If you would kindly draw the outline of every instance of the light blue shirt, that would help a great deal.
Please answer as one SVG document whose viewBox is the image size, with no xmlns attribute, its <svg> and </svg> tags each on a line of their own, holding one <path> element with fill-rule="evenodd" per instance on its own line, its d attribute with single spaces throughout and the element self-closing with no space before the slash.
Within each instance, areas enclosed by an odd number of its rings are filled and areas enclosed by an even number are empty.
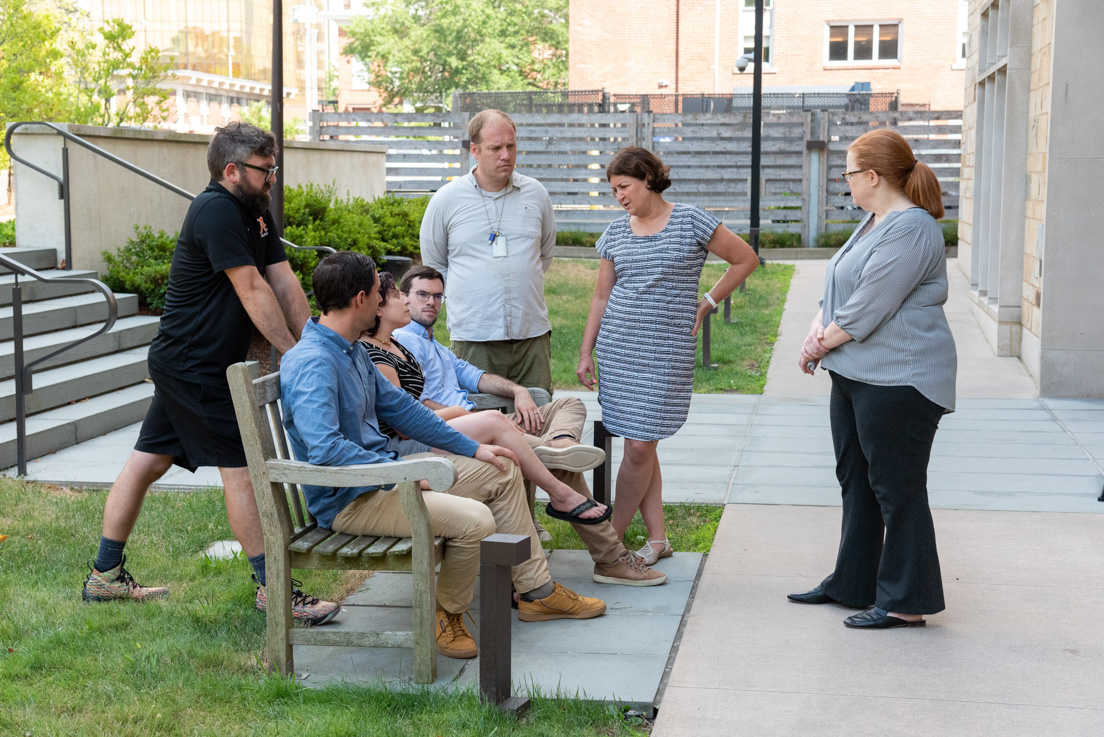
<svg viewBox="0 0 1104 737">
<path fill-rule="evenodd" d="M 313 318 L 306 323 L 300 340 L 283 358 L 281 364 L 281 383 L 283 420 L 296 458 L 316 465 L 337 466 L 393 462 L 399 459 L 397 452 L 386 449 L 388 438 L 379 430 L 379 418 L 403 434 L 440 449 L 471 458 L 479 444 L 454 430 L 427 408 L 380 374 L 361 345 L 349 342 Z M 320 487 L 303 485 L 308 508 L 320 527 L 329 528 L 338 514 L 360 495 L 379 487 Z"/>
<path fill-rule="evenodd" d="M 429 399 L 445 406 L 461 406 L 468 410 L 475 410 L 475 404 L 468 400 L 468 392 L 478 392 L 478 385 L 484 371 L 459 358 L 431 337 L 428 330 L 423 326 L 413 321 L 407 326 L 393 333 L 416 358 L 422 367 L 426 382 L 420 400 Z"/>
</svg>

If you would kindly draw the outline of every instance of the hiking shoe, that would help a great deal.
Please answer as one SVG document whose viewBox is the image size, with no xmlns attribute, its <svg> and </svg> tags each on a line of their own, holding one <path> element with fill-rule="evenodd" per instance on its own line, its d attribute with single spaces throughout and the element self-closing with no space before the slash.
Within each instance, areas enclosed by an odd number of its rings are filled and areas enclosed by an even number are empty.
<svg viewBox="0 0 1104 737">
<path fill-rule="evenodd" d="M 606 613 L 606 604 L 600 599 L 582 596 L 558 583 L 554 583 L 554 592 L 547 597 L 530 602 L 523 599 L 518 604 L 520 621 L 532 622 L 565 619 L 587 619 L 596 617 Z"/>
<path fill-rule="evenodd" d="M 533 523 L 538 539 L 539 543 L 550 543 L 552 540 L 552 536 L 540 523 L 534 515 Z"/>
<path fill-rule="evenodd" d="M 305 594 L 298 588 L 302 583 L 292 578 L 292 611 L 294 622 L 297 626 L 306 627 L 322 625 L 332 620 L 340 610 L 340 604 L 322 600 Z M 267 608 L 265 586 L 258 584 L 256 596 L 256 608 L 263 613 Z M 252 577 L 256 582 L 256 575 Z"/>
<path fill-rule="evenodd" d="M 169 589 L 165 587 L 145 587 L 138 584 L 124 567 L 126 559 L 125 555 L 119 565 L 109 571 L 101 572 L 95 569 L 94 562 L 90 560 L 88 564 L 90 571 L 84 582 L 81 599 L 86 602 L 97 602 L 117 600 L 126 600 L 143 601 L 164 598 L 169 595 Z"/>
<path fill-rule="evenodd" d="M 595 563 L 592 579 L 598 583 L 633 586 L 655 586 L 664 584 L 668 580 L 666 574 L 648 567 L 641 558 L 634 553 L 630 552 L 610 564 Z"/>
<path fill-rule="evenodd" d="M 466 629 L 463 619 L 465 613 L 451 613 L 441 608 L 436 609 L 436 648 L 440 654 L 450 658 L 465 659 L 477 657 L 478 651 L 475 641 Z"/>
</svg>

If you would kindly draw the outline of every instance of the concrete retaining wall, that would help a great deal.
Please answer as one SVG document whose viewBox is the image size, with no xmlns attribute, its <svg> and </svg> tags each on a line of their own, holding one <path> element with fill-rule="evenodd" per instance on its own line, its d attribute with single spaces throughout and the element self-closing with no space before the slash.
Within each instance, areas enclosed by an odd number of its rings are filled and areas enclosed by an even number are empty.
<svg viewBox="0 0 1104 737">
<path fill-rule="evenodd" d="M 23 127 L 12 137 L 15 153 L 60 176 L 63 147 L 67 148 L 71 187 L 72 268 L 103 270 L 101 250 L 117 250 L 132 235 L 137 224 L 173 232 L 180 229 L 189 201 L 43 128 Z M 158 131 L 66 125 L 69 132 L 197 195 L 211 180 L 205 163 L 209 136 Z M 335 184 L 339 196 L 379 197 L 385 193 L 385 148 L 345 143 L 322 143 L 287 141 L 284 158 L 285 184 L 290 187 L 305 183 Z M 15 164 L 16 235 L 21 245 L 56 248 L 59 265 L 65 256 L 63 204 L 55 182 L 21 164 Z"/>
</svg>

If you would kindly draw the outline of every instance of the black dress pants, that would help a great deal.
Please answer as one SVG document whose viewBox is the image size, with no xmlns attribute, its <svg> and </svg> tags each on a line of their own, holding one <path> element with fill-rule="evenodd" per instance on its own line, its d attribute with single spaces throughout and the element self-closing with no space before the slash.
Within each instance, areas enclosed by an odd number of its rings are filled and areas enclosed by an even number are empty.
<svg viewBox="0 0 1104 737">
<path fill-rule="evenodd" d="M 843 506 L 842 534 L 835 570 L 822 583 L 828 595 L 843 604 L 857 607 L 874 605 L 887 611 L 908 614 L 935 614 L 945 608 L 935 534 L 927 494 L 927 469 L 936 429 L 944 410 L 910 386 L 878 386 L 852 380 L 831 372 L 833 385 L 830 403 L 830 418 Z"/>
</svg>

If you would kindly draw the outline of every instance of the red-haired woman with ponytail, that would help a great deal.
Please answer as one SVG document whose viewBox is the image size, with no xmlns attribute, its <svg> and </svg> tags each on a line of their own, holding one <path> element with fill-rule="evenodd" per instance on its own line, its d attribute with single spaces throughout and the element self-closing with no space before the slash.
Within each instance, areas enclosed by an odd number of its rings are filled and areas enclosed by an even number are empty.
<svg viewBox="0 0 1104 737">
<path fill-rule="evenodd" d="M 819 586 L 805 593 L 788 595 L 793 602 L 813 604 L 837 603 L 856 608 L 869 608 L 844 620 L 848 627 L 871 629 L 923 626 L 923 616 L 945 609 L 935 535 L 927 494 L 926 475 L 933 439 L 941 416 L 955 409 L 956 348 L 943 308 L 948 292 L 944 243 L 937 219 L 943 216 L 942 193 L 933 171 L 917 161 L 906 139 L 890 130 L 875 130 L 861 136 L 849 147 L 843 179 L 849 183 L 854 203 L 868 213 L 852 236 L 828 264 L 822 304 L 802 348 L 798 366 L 811 375 L 819 364 L 832 375 L 830 416 L 843 508 L 842 536 L 835 569 Z"/>
</svg>

